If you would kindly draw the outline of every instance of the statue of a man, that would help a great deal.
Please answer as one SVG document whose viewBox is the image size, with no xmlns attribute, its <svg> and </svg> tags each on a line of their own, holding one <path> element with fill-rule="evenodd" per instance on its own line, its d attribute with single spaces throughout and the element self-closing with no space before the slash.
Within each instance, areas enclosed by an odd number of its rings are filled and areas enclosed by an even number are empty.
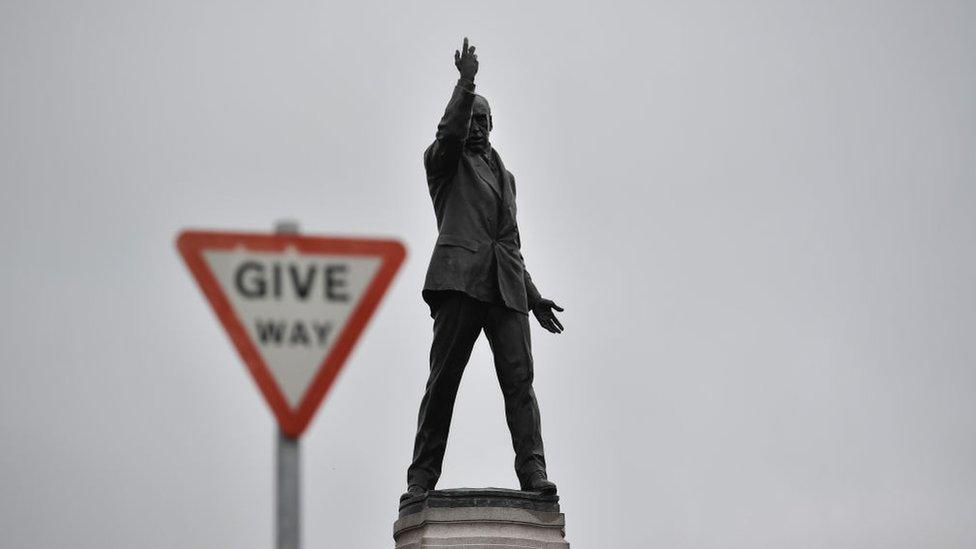
<svg viewBox="0 0 976 549">
<path fill-rule="evenodd" d="M 554 494 L 557 486 L 547 479 L 539 411 L 533 388 L 533 371 L 528 314 L 531 310 L 542 327 L 555 334 L 564 329 L 552 310 L 564 311 L 551 300 L 542 298 L 524 266 L 516 220 L 515 181 L 488 140 L 493 122 L 487 100 L 475 92 L 474 79 L 480 64 L 466 37 L 461 50 L 455 52 L 455 66 L 461 74 L 437 130 L 436 139 L 424 152 L 424 164 L 439 231 L 422 294 L 434 318 L 429 377 L 420 409 L 412 463 L 408 470 L 408 490 L 404 498 L 418 496 L 434 488 L 440 475 L 457 390 L 475 341 L 484 330 L 494 356 L 495 368 L 504 397 L 506 417 L 515 453 L 515 468 L 522 490 Z"/>
</svg>

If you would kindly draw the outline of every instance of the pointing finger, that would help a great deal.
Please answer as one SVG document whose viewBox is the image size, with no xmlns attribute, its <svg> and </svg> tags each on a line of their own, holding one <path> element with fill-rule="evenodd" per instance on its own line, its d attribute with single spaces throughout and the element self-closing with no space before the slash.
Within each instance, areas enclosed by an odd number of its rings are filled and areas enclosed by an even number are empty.
<svg viewBox="0 0 976 549">
<path fill-rule="evenodd" d="M 467 54 L 469 45 L 468 47 L 469 42 L 467 37 L 464 37 L 463 42 L 462 50 L 462 54 Z"/>
</svg>

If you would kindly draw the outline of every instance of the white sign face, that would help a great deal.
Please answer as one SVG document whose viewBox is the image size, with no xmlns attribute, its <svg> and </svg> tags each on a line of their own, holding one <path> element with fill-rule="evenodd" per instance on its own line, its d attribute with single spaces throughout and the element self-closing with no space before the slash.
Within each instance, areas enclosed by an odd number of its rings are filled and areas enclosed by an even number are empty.
<svg viewBox="0 0 976 549">
<path fill-rule="evenodd" d="M 388 239 L 310 236 L 291 234 L 268 234 L 189 230 L 181 233 L 177 240 L 177 248 L 274 414 L 283 434 L 298 438 L 306 428 L 349 356 L 404 259 L 407 252 L 401 243 Z"/>
<path fill-rule="evenodd" d="M 251 251 L 239 247 L 232 250 L 203 250 L 203 257 L 229 302 L 235 315 L 244 327 L 290 407 L 297 407 L 341 333 L 352 312 L 380 267 L 381 257 L 299 253 L 293 248 L 286 248 L 284 253 Z"/>
</svg>

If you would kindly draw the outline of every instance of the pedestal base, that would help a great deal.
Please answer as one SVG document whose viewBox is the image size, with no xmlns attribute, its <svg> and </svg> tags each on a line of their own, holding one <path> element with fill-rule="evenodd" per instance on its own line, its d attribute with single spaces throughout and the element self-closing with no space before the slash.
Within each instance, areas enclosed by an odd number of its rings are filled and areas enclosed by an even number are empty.
<svg viewBox="0 0 976 549">
<path fill-rule="evenodd" d="M 544 496 L 537 493 L 492 488 L 436 490 L 401 503 L 399 518 L 394 525 L 395 549 L 568 549 L 569 545 L 565 540 L 565 518 L 559 509 L 558 496 Z"/>
</svg>

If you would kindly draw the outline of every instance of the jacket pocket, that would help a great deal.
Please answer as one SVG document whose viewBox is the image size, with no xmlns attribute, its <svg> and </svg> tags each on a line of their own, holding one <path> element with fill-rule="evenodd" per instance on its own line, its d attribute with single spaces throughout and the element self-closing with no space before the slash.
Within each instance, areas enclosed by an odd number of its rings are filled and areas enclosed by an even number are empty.
<svg viewBox="0 0 976 549">
<path fill-rule="evenodd" d="M 477 252 L 479 248 L 479 243 L 474 240 L 448 234 L 439 234 L 436 244 L 438 246 L 455 246 L 463 248 L 473 252 Z"/>
</svg>

